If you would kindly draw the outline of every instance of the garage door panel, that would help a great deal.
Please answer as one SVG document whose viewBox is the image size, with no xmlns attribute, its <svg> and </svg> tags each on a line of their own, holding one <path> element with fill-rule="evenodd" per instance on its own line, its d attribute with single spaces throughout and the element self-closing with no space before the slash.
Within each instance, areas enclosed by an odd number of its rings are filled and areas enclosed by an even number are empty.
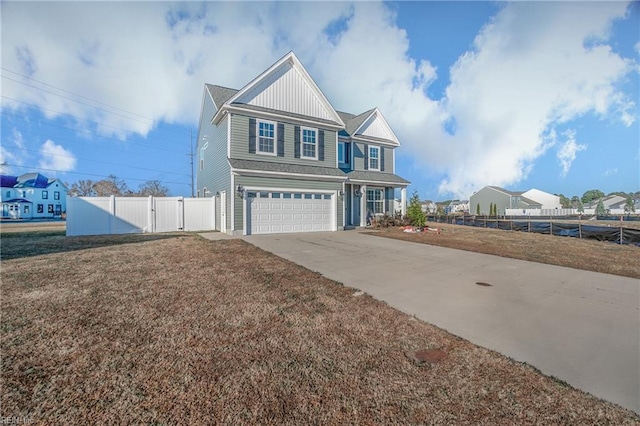
<svg viewBox="0 0 640 426">
<path fill-rule="evenodd" d="M 273 193 L 263 191 L 255 194 L 254 198 L 249 198 L 247 205 L 248 211 L 247 216 L 250 220 L 250 233 L 257 234 L 295 232 L 330 231 L 334 229 L 333 201 L 329 194 L 307 193 L 294 193 L 290 198 L 282 197 L 278 192 L 274 198 Z"/>
</svg>

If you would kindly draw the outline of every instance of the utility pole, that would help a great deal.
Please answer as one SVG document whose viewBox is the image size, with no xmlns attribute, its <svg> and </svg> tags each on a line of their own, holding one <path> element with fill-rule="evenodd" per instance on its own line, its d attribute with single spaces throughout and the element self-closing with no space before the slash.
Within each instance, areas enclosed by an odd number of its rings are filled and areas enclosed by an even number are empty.
<svg viewBox="0 0 640 426">
<path fill-rule="evenodd" d="M 190 159 L 191 181 L 191 198 L 194 198 L 194 158 L 193 141 L 192 128 L 190 131 L 190 150 L 189 155 Z"/>
</svg>

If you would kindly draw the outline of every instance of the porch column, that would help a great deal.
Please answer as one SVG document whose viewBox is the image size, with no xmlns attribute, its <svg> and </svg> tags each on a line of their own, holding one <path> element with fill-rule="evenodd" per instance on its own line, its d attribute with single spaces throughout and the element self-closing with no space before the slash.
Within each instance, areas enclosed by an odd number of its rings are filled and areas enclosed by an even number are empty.
<svg viewBox="0 0 640 426">
<path fill-rule="evenodd" d="M 404 216 L 406 215 L 406 187 L 402 187 L 404 188 L 401 188 L 401 215 Z"/>
<path fill-rule="evenodd" d="M 361 185 L 360 189 L 361 193 L 361 197 L 360 204 L 361 202 L 360 217 L 360 225 L 361 227 L 365 227 L 367 223 L 366 196 L 366 185 Z"/>
</svg>

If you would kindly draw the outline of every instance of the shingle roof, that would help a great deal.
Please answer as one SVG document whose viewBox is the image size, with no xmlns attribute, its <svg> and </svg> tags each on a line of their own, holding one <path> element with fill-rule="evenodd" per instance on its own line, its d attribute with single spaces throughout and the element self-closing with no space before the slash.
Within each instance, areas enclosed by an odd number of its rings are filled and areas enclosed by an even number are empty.
<svg viewBox="0 0 640 426">
<path fill-rule="evenodd" d="M 17 182 L 17 178 L 16 176 L 4 175 L 0 175 L 0 187 L 5 188 L 13 188 Z"/>
<path fill-rule="evenodd" d="M 238 92 L 238 90 L 216 85 L 206 84 L 206 85 L 210 92 L 213 99 L 215 105 L 218 109 L 227 101 Z"/>
<path fill-rule="evenodd" d="M 346 174 L 350 179 L 366 181 L 371 181 L 406 184 L 409 184 L 410 182 L 399 176 L 394 174 L 381 172 L 369 171 L 352 171 Z"/>
<path fill-rule="evenodd" d="M 340 169 L 325 167 L 307 166 L 303 165 L 289 164 L 271 162 L 236 159 L 229 159 L 229 162 L 232 168 L 239 169 L 262 171 L 281 172 L 286 173 L 303 174 L 333 176 L 341 177 L 346 175 Z"/>
<path fill-rule="evenodd" d="M 16 185 L 13 187 L 20 188 L 47 188 L 49 184 L 49 179 L 39 173 L 27 173 L 18 177 Z"/>
<path fill-rule="evenodd" d="M 337 168 L 278 163 L 262 161 L 235 159 L 229 159 L 230 166 L 235 169 L 287 173 L 309 175 L 341 177 L 362 181 L 388 183 L 409 184 L 410 182 L 394 174 L 381 172 L 369 171 L 352 171 L 347 173 Z"/>
</svg>

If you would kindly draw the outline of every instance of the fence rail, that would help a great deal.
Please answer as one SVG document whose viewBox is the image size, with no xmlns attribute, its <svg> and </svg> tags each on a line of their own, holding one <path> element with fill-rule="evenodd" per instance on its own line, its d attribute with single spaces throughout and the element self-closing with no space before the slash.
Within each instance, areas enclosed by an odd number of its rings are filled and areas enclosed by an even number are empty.
<svg viewBox="0 0 640 426">
<path fill-rule="evenodd" d="M 634 229 L 621 226 L 602 226 L 568 222 L 560 222 L 552 220 L 545 221 L 541 220 L 503 219 L 491 218 L 483 216 L 432 216 L 427 217 L 428 222 L 447 223 L 469 226 L 481 227 L 504 230 L 518 231 L 588 239 L 640 246 L 640 229 Z"/>
<path fill-rule="evenodd" d="M 178 231 L 202 231 L 215 229 L 215 198 L 152 197 L 68 197 L 67 203 L 66 236 L 113 234 L 173 232 Z"/>
</svg>

